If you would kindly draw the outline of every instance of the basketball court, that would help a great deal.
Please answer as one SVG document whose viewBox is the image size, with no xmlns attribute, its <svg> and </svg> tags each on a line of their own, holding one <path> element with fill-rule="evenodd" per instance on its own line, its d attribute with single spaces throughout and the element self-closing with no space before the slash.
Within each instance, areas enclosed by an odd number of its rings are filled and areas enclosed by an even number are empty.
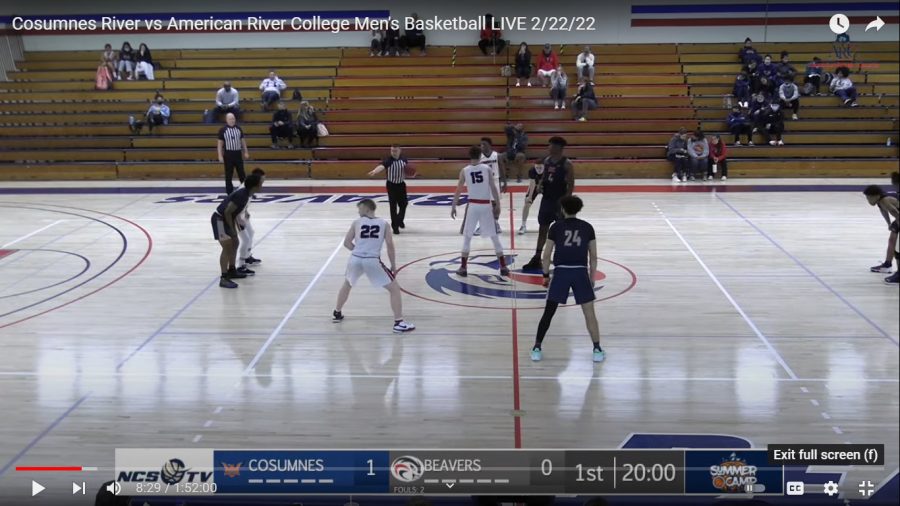
<svg viewBox="0 0 900 506">
<path fill-rule="evenodd" d="M 217 250 L 208 221 L 221 192 L 218 182 L 132 183 L 8 183 L 0 191 L 5 225 L 0 231 L 0 340 L 0 393 L 4 422 L 0 428 L 0 485 L 4 499 L 20 497 L 38 505 L 69 497 L 70 475 L 46 475 L 47 491 L 34 499 L 28 496 L 34 475 L 15 471 L 18 466 L 87 466 L 101 469 L 86 476 L 92 490 L 111 477 L 115 447 L 186 448 L 618 448 L 636 434 L 730 435 L 758 448 L 770 443 L 885 443 L 885 468 L 818 469 L 840 475 L 848 498 L 858 497 L 856 482 L 882 483 L 898 469 L 898 291 L 867 270 L 884 256 L 888 230 L 860 192 L 871 180 L 778 180 L 674 186 L 645 181 L 579 182 L 575 190 L 586 202 L 580 217 L 595 225 L 600 259 L 597 308 L 607 361 L 595 365 L 579 308 L 560 309 L 544 344 L 544 361 L 533 364 L 528 356 L 544 300 L 539 276 L 517 270 L 535 252 L 537 207 L 533 208 L 526 236 L 509 234 L 520 226 L 523 186 L 503 196 L 502 241 L 513 259 L 511 279 L 496 278 L 489 241 L 477 237 L 467 279 L 454 275 L 462 239 L 449 215 L 449 181 L 412 181 L 405 231 L 395 239 L 405 315 L 418 329 L 407 335 L 394 335 L 387 294 L 363 281 L 352 293 L 341 325 L 329 319 L 349 254 L 341 244 L 361 196 L 378 195 L 378 216 L 389 214 L 383 188 L 375 182 L 269 181 L 250 209 L 258 235 L 254 253 L 264 263 L 234 291 L 218 288 Z"/>
</svg>

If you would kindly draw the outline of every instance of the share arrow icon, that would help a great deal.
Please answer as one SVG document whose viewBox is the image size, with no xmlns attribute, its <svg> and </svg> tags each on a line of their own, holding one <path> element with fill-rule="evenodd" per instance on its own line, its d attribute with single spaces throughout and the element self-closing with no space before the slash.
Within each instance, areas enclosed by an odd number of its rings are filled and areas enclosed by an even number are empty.
<svg viewBox="0 0 900 506">
<path fill-rule="evenodd" d="M 876 19 L 872 21 L 866 26 L 865 31 L 868 32 L 871 28 L 875 28 L 878 32 L 886 24 L 880 16 L 876 16 Z"/>
</svg>

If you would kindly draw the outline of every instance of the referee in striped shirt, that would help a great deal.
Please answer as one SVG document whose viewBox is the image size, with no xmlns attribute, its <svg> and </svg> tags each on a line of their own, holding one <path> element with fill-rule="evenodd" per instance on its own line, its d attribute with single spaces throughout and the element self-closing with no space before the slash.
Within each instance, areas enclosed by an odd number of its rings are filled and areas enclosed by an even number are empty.
<svg viewBox="0 0 900 506">
<path fill-rule="evenodd" d="M 244 160 L 249 160 L 249 154 L 245 138 L 241 127 L 236 125 L 236 116 L 232 113 L 226 114 L 226 125 L 219 130 L 217 148 L 219 161 L 224 164 L 225 185 L 227 194 L 231 194 L 234 189 L 232 181 L 233 175 L 236 169 L 239 180 L 242 184 L 245 179 Z"/>
<path fill-rule="evenodd" d="M 405 182 L 406 171 L 412 169 L 406 158 L 401 155 L 402 150 L 398 145 L 392 145 L 390 149 L 391 156 L 367 174 L 373 176 L 387 170 L 386 185 L 390 209 L 391 224 L 394 234 L 400 234 L 400 229 L 405 228 L 404 220 L 408 201 L 407 190 Z"/>
</svg>

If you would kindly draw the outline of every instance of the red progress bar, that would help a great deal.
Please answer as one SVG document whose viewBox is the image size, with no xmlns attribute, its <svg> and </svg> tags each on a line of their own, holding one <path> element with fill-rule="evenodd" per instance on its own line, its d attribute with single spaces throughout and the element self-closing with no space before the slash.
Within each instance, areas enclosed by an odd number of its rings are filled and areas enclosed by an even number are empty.
<svg viewBox="0 0 900 506">
<path fill-rule="evenodd" d="M 80 472 L 84 469 L 80 466 L 18 466 L 14 469 L 17 471 L 32 472 Z"/>
</svg>

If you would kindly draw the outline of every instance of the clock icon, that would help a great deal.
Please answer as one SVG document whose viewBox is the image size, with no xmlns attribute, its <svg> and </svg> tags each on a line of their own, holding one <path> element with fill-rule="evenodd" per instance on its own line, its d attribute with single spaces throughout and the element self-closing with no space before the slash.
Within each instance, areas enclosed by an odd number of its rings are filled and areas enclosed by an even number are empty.
<svg viewBox="0 0 900 506">
<path fill-rule="evenodd" d="M 829 25 L 832 32 L 838 35 L 844 34 L 849 30 L 850 26 L 850 21 L 848 17 L 844 14 L 834 14 L 830 19 Z"/>
</svg>

